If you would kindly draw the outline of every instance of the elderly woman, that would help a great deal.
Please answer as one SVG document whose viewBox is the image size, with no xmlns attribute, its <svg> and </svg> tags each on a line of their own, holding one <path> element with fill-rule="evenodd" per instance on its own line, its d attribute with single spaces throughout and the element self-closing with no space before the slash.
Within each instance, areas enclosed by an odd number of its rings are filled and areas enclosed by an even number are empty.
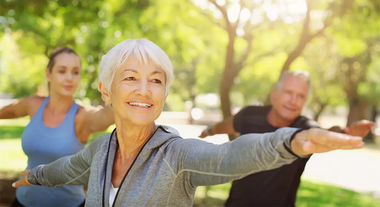
<svg viewBox="0 0 380 207">
<path fill-rule="evenodd" d="M 110 134 L 102 135 L 94 141 L 85 149 L 74 155 L 62 158 L 48 165 L 41 165 L 31 170 L 22 172 L 23 177 L 12 185 L 16 187 L 33 184 L 54 187 L 62 185 L 77 185 L 88 184 L 88 188 L 86 206 L 191 206 L 197 186 L 222 184 L 243 177 L 250 174 L 279 167 L 292 162 L 301 156 L 338 149 L 350 149 L 363 147 L 363 143 L 361 138 L 330 132 L 320 129 L 303 130 L 288 128 L 280 129 L 273 133 L 244 135 L 233 141 L 220 145 L 215 145 L 201 140 L 181 138 L 175 130 L 169 127 L 156 125 L 155 121 L 162 111 L 173 77 L 172 64 L 165 52 L 153 43 L 145 39 L 129 39 L 118 44 L 105 55 L 100 65 L 99 86 L 104 101 L 113 107 L 116 129 Z"/>
</svg>

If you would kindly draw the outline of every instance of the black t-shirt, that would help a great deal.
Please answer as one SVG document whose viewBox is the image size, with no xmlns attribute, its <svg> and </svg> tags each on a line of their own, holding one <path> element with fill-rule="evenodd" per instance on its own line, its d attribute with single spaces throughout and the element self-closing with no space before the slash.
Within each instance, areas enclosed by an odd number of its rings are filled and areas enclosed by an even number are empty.
<svg viewBox="0 0 380 207">
<path fill-rule="evenodd" d="M 239 180 L 233 182 L 229 197 L 225 205 L 228 206 L 295 206 L 296 195 L 300 182 L 300 177 L 309 158 L 299 158 L 291 164 L 275 169 L 252 174 Z M 237 114 L 235 116 L 233 121 L 235 130 L 241 134 L 254 133 L 264 133 L 276 131 L 279 128 L 271 126 L 267 120 L 267 116 L 272 106 L 250 106 L 243 109 Z M 314 121 L 300 115 L 289 127 L 308 129 L 312 127 L 318 127 L 318 124 Z"/>
</svg>

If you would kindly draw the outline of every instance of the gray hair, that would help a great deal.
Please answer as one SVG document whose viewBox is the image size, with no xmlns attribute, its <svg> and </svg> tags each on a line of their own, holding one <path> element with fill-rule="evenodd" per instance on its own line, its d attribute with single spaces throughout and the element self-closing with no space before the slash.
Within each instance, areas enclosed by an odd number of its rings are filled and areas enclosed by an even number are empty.
<svg viewBox="0 0 380 207">
<path fill-rule="evenodd" d="M 116 69 L 127 60 L 132 57 L 137 59 L 141 64 L 147 64 L 151 61 L 159 67 L 160 67 L 164 70 L 166 78 L 166 96 L 169 92 L 170 86 L 174 78 L 173 67 L 171 62 L 168 56 L 162 49 L 152 42 L 146 39 L 127 39 L 113 47 L 102 59 L 100 64 L 99 81 L 110 91 L 112 82 L 114 78 Z"/>
<path fill-rule="evenodd" d="M 310 76 L 309 72 L 305 71 L 288 71 L 283 73 L 282 73 L 278 81 L 275 86 L 275 89 L 278 90 L 281 88 L 282 88 L 283 84 L 284 81 L 287 76 L 291 76 L 300 77 L 304 78 L 307 83 L 308 87 L 308 95 L 309 95 L 311 88 L 311 83 Z"/>
</svg>

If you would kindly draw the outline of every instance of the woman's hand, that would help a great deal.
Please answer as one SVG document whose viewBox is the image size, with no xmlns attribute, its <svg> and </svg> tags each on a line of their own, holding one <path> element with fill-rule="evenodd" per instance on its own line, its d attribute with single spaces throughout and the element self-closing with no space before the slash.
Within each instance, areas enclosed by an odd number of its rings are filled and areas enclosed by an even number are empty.
<svg viewBox="0 0 380 207">
<path fill-rule="evenodd" d="M 27 179 L 29 174 L 31 171 L 32 170 L 26 170 L 24 171 L 23 171 L 19 174 L 23 176 L 22 177 L 21 179 L 17 181 L 12 184 L 12 187 L 17 188 L 21 186 L 26 186 L 33 185 L 27 181 L 29 180 Z"/>
<path fill-rule="evenodd" d="M 362 137 L 354 136 L 349 135 L 340 133 L 332 132 L 323 129 L 315 128 L 310 129 L 302 131 L 296 134 L 294 138 L 290 144 L 293 152 L 298 155 L 303 156 L 309 155 L 315 153 L 321 153 L 339 149 L 358 149 L 364 146 L 362 139 Z"/>
</svg>

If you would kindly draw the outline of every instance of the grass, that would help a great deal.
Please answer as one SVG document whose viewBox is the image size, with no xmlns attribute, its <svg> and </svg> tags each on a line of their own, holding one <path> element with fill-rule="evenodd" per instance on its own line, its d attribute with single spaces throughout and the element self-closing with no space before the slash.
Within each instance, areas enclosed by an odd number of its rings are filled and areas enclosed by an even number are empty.
<svg viewBox="0 0 380 207">
<path fill-rule="evenodd" d="M 314 183 L 306 180 L 302 180 L 297 196 L 297 200 L 296 205 L 298 207 L 354 207 L 361 206 L 372 207 L 376 207 L 380 206 L 380 199 L 373 198 L 371 195 L 359 193 L 341 188 L 329 185 L 318 183 Z M 194 202 L 194 206 L 202 207 L 205 206 L 223 206 L 225 201 L 228 197 L 231 184 L 229 183 L 220 185 L 203 187 L 199 187 L 197 190 L 196 195 Z"/>
<path fill-rule="evenodd" d="M 311 207 L 315 206 L 328 207 L 350 207 L 359 206 L 374 207 L 380 206 L 380 200 L 372 197 L 371 195 L 363 194 L 333 186 L 303 180 L 298 191 L 297 203 L 297 207 Z M 4 174 L 7 172 L 14 175 L 18 172 L 22 171 L 25 167 L 27 162 L 27 158 L 24 154 L 22 150 L 20 137 L 26 124 L 28 123 L 29 119 L 16 119 L 14 120 L 0 120 L 0 172 Z M 230 183 L 226 184 L 214 186 L 199 187 L 195 195 L 194 206 L 222 206 L 229 195 Z M 112 126 L 105 132 L 100 132 L 95 134 L 90 137 L 90 141 L 102 134 L 110 132 L 115 128 Z"/>
<path fill-rule="evenodd" d="M 0 124 L 0 140 L 7 139 L 20 139 L 21 136 L 23 132 L 24 128 L 24 126 L 1 126 Z"/>
<path fill-rule="evenodd" d="M 314 183 L 306 181 L 302 181 L 297 197 L 297 207 L 316 206 L 326 207 L 349 206 L 357 206 L 376 207 L 380 206 L 380 199 L 375 199 L 370 195 L 366 194 L 362 194 L 352 191 L 329 185 L 323 184 Z"/>
</svg>

